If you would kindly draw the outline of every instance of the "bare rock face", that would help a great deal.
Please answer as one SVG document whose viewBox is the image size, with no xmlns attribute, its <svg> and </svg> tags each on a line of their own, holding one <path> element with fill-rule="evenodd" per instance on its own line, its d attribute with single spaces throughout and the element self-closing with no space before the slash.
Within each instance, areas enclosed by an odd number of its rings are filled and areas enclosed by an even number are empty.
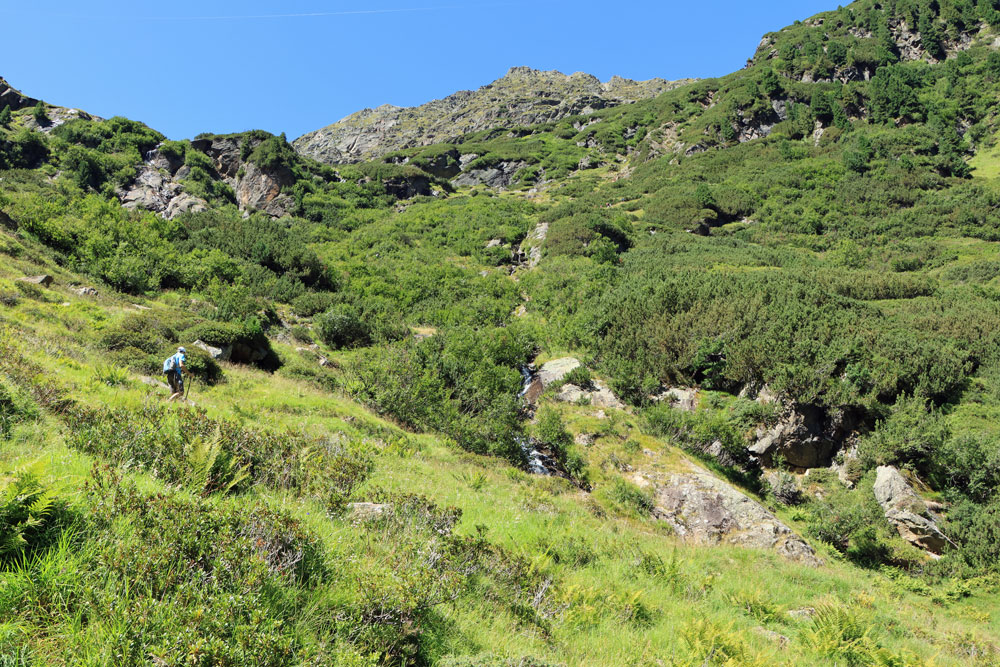
<svg viewBox="0 0 1000 667">
<path fill-rule="evenodd" d="M 134 180 L 129 186 L 119 189 L 118 195 L 124 207 L 131 209 L 142 209 L 151 211 L 171 220 L 184 212 L 199 212 L 207 209 L 207 202 L 184 192 L 181 182 L 184 172 L 181 164 L 164 156 L 159 150 L 153 150 L 147 158 Z"/>
<path fill-rule="evenodd" d="M 895 526 L 901 537 L 918 547 L 934 554 L 940 554 L 948 544 L 953 544 L 940 529 L 924 503 L 896 468 L 888 466 L 882 466 L 877 469 L 877 475 L 873 490 L 876 498 L 883 510 L 888 521 Z"/>
<path fill-rule="evenodd" d="M 295 149 L 302 154 L 329 164 L 350 163 L 377 158 L 404 148 L 450 142 L 467 133 L 499 127 L 525 126 L 558 120 L 570 116 L 591 114 L 600 109 L 654 97 L 665 91 L 688 83 L 693 80 L 671 82 L 660 79 L 638 82 L 616 77 L 603 83 L 593 76 L 582 73 L 567 75 L 554 71 L 546 72 L 515 66 L 503 77 L 475 91 L 463 91 L 418 107 L 405 108 L 389 105 L 363 110 L 322 129 L 307 134 L 294 141 Z M 446 171 L 453 170 L 454 164 L 448 163 Z"/>
<path fill-rule="evenodd" d="M 231 357 L 233 348 L 231 345 L 223 347 L 214 347 L 200 340 L 196 340 L 192 345 L 201 349 L 210 355 L 215 361 L 228 361 Z"/>
<path fill-rule="evenodd" d="M 774 550 L 787 559 L 814 566 L 823 564 L 810 545 L 759 503 L 708 472 L 689 464 L 689 470 L 661 476 L 638 472 L 634 479 L 641 486 L 653 489 L 655 506 L 653 512 L 656 517 L 670 524 L 677 535 L 686 541 L 699 544 L 729 544 L 750 548 Z"/>
<path fill-rule="evenodd" d="M 35 106 L 39 100 L 27 96 L 12 87 L 0 76 L 0 111 L 6 106 L 9 106 L 12 111 Z"/>
<path fill-rule="evenodd" d="M 469 186 L 482 185 L 499 190 L 503 190 L 509 187 L 515 175 L 522 169 L 527 166 L 527 162 L 519 161 L 501 162 L 491 167 L 480 169 L 473 169 L 462 173 L 451 181 L 457 186 Z"/>
<path fill-rule="evenodd" d="M 266 172 L 250 161 L 242 165 L 242 173 L 238 171 L 235 180 L 234 189 L 240 210 L 244 212 L 258 210 L 277 218 L 288 214 L 294 206 L 294 200 L 288 195 L 281 192 L 283 186 L 290 186 L 294 181 L 293 176 L 282 169 L 276 173 Z"/>
<path fill-rule="evenodd" d="M 347 504 L 347 517 L 354 522 L 361 523 L 376 520 L 390 513 L 393 509 L 391 505 L 368 502 L 356 502 Z"/>
<path fill-rule="evenodd" d="M 833 456 L 853 430 L 854 423 L 850 416 L 840 412 L 829 414 L 817 407 L 805 405 L 789 405 L 777 424 L 769 429 L 758 429 L 756 436 L 756 442 L 749 447 L 749 451 L 758 457 L 764 465 L 770 467 L 779 455 L 790 466 L 805 469 L 829 466 Z"/>
</svg>

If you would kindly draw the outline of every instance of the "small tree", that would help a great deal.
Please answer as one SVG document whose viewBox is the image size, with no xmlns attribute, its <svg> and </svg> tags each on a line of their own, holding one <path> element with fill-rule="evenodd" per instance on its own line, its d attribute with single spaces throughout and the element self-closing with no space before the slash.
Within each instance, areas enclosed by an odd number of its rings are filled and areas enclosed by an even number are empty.
<svg viewBox="0 0 1000 667">
<path fill-rule="evenodd" d="M 46 113 L 45 105 L 40 99 L 35 106 L 32 111 L 33 118 L 40 124 L 48 120 Z"/>
<path fill-rule="evenodd" d="M 0 112 L 0 127 L 8 127 L 11 121 L 12 115 L 9 105 L 5 105 L 5 107 Z"/>
</svg>

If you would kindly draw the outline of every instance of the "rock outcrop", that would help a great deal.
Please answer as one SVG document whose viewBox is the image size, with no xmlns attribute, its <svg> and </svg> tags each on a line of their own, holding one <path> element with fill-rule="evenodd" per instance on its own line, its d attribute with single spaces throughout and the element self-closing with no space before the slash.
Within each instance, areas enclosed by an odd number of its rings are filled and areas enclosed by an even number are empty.
<svg viewBox="0 0 1000 667">
<path fill-rule="evenodd" d="M 584 402 L 595 407 L 622 409 L 626 407 L 607 386 L 598 380 L 594 380 L 591 388 L 583 388 L 573 384 L 565 384 L 556 396 L 556 400 L 572 403 Z"/>
<path fill-rule="evenodd" d="M 688 412 L 692 412 L 696 410 L 699 402 L 699 390 L 696 388 L 674 387 L 670 387 L 658 394 L 650 397 L 654 402 L 666 402 L 672 407 Z"/>
<path fill-rule="evenodd" d="M 561 381 L 570 372 L 581 366 L 581 362 L 577 359 L 572 357 L 566 357 L 547 362 L 540 367 L 537 376 L 538 381 L 540 381 L 544 388 L 548 388 L 549 386 Z"/>
<path fill-rule="evenodd" d="M 467 133 L 499 127 L 525 126 L 558 120 L 569 116 L 588 114 L 600 109 L 654 97 L 665 91 L 688 83 L 693 80 L 667 81 L 660 79 L 638 82 L 616 77 L 603 83 L 593 76 L 582 73 L 567 75 L 554 71 L 539 71 L 524 67 L 514 67 L 503 77 L 475 91 L 463 91 L 418 107 L 404 108 L 388 105 L 360 111 L 329 126 L 302 136 L 294 142 L 295 149 L 302 154 L 329 164 L 351 163 L 379 157 L 404 148 L 450 142 Z"/>
<path fill-rule="evenodd" d="M 791 404 L 786 407 L 777 424 L 767 429 L 759 429 L 756 434 L 756 441 L 749 448 L 750 452 L 759 458 L 765 466 L 771 467 L 779 457 L 792 467 L 803 469 L 829 466 L 835 453 L 843 446 L 845 440 L 851 436 L 855 423 L 851 415 L 838 411 L 829 413 L 815 406 Z"/>
<path fill-rule="evenodd" d="M 941 554 L 948 544 L 953 544 L 939 528 L 935 519 L 896 467 L 882 466 L 877 469 L 877 476 L 873 488 L 875 496 L 883 510 L 886 518 L 897 530 L 902 538 L 920 548 L 935 554 Z"/>
<path fill-rule="evenodd" d="M 118 195 L 124 207 L 132 209 L 137 208 L 152 211 L 168 219 L 172 219 L 185 212 L 197 212 L 206 210 L 208 205 L 204 200 L 185 193 L 181 182 L 187 171 L 180 162 L 167 158 L 157 149 L 149 154 L 139 170 L 135 179 L 129 186 L 119 189 Z"/>
<path fill-rule="evenodd" d="M 34 106 L 38 103 L 37 99 L 29 97 L 9 85 L 6 80 L 0 77 L 0 111 L 8 105 L 12 111 Z"/>
<path fill-rule="evenodd" d="M 687 463 L 687 470 L 670 473 L 636 472 L 633 478 L 638 485 L 653 491 L 654 516 L 668 523 L 682 540 L 697 544 L 728 544 L 751 548 L 774 550 L 787 559 L 814 566 L 823 564 L 810 545 L 759 503 L 710 473 Z"/>
<path fill-rule="evenodd" d="M 463 172 L 452 181 L 454 185 L 461 187 L 466 186 L 484 185 L 497 190 L 503 190 L 509 187 L 516 174 L 528 164 L 523 161 L 504 161 L 492 166 L 480 169 L 472 169 Z"/>
</svg>

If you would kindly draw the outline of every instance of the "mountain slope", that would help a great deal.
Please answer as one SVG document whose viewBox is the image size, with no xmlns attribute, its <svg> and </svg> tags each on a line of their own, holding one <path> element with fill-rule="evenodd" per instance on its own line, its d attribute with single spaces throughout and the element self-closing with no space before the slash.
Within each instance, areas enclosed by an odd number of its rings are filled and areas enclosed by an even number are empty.
<svg viewBox="0 0 1000 667">
<path fill-rule="evenodd" d="M 1000 660 L 1000 186 L 996 178 L 1000 59 L 993 2 L 858 2 L 769 35 L 748 68 L 642 100 L 525 127 L 506 124 L 335 169 L 300 155 L 283 138 L 257 132 L 173 142 L 135 120 L 73 120 L 47 127 L 43 105 L 0 115 L 0 664 L 92 664 L 603 665 L 991 665 Z M 189 350 L 189 403 L 165 402 L 161 364 L 181 344 Z M 184 195 L 200 200 L 185 212 L 169 206 Z"/>
<path fill-rule="evenodd" d="M 331 125 L 296 139 L 293 146 L 302 154 L 328 164 L 347 163 L 376 158 L 399 149 L 451 141 L 462 135 L 501 126 L 524 126 L 559 120 L 568 116 L 589 114 L 596 110 L 652 97 L 689 81 L 670 82 L 660 79 L 638 82 L 617 77 L 603 83 L 593 76 L 582 73 L 564 75 L 556 71 L 539 71 L 524 67 L 514 67 L 503 77 L 475 91 L 463 91 L 418 107 L 404 108 L 387 105 L 361 111 Z"/>
</svg>

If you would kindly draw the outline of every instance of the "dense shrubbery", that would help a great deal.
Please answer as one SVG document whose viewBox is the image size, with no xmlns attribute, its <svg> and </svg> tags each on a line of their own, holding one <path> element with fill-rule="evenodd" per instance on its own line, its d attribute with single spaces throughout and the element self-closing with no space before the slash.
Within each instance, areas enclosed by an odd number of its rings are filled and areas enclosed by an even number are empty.
<svg viewBox="0 0 1000 667">
<path fill-rule="evenodd" d="M 521 433 L 519 392 L 521 377 L 518 366 L 527 362 L 534 348 L 534 341 L 526 332 L 514 327 L 504 329 L 477 331 L 461 327 L 420 341 L 410 341 L 372 350 L 360 357 L 354 369 L 358 382 L 356 395 L 381 413 L 387 414 L 412 427 L 438 430 L 449 435 L 463 448 L 480 453 L 490 453 L 523 465 L 523 453 L 515 440 Z"/>
<path fill-rule="evenodd" d="M 370 456 L 359 443 L 310 438 L 305 433 L 264 431 L 244 426 L 232 421 L 211 419 L 202 412 L 192 410 L 170 411 L 162 407 L 145 406 L 136 411 L 128 409 L 85 411 L 76 415 L 70 444 L 83 451 L 97 455 L 114 464 L 132 463 L 140 465 L 167 482 L 185 484 L 198 493 L 239 491 L 254 483 L 317 497 L 332 511 L 340 511 L 356 486 L 364 482 L 371 470 Z"/>
</svg>

